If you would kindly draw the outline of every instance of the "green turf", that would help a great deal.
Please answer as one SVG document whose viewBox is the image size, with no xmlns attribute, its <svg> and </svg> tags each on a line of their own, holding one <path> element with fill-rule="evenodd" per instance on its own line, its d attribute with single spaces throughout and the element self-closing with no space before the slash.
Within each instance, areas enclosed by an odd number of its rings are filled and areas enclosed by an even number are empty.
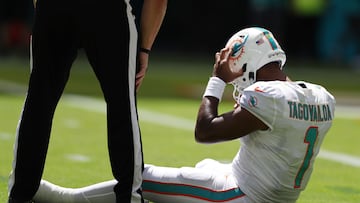
<svg viewBox="0 0 360 203">
<path fill-rule="evenodd" d="M 70 105 L 65 102 L 61 102 L 55 115 L 54 124 L 46 166 L 44 174 L 44 178 L 59 184 L 71 187 L 78 187 L 101 181 L 111 179 L 109 163 L 106 150 L 105 113 L 94 112 L 83 110 Z M 169 166 L 192 166 L 198 161 L 204 158 L 209 157 L 224 161 L 230 161 L 238 150 L 239 142 L 235 141 L 227 143 L 205 145 L 196 143 L 193 138 L 193 131 L 176 129 L 144 121 L 140 117 L 143 139 L 145 159 L 146 163 Z M 360 187 L 357 183 L 360 181 L 359 168 L 352 167 L 323 159 L 319 159 L 315 166 L 315 171 L 307 189 L 302 195 L 299 202 L 356 202 L 360 197 Z M 2 127 L 1 131 L 2 139 L 0 145 L 2 152 L 0 156 L 0 201 L 4 202 L 6 198 L 6 190 L 7 176 L 11 168 L 12 148 L 16 126 L 22 103 L 22 97 L 16 96 L 0 95 L 0 105 L 8 107 L 0 109 Z M 356 132 L 360 131 L 360 125 L 353 125 L 353 122 L 360 122 L 360 120 L 336 119 L 332 128 L 324 142 L 323 149 L 359 156 L 357 145 L 359 138 Z M 190 120 L 194 119 L 198 102 L 194 100 L 174 99 L 157 99 L 143 98 L 139 100 L 140 112 L 145 109 L 178 116 Z M 91 158 L 90 162 L 77 162 L 65 158 L 72 154 L 82 154 Z M 343 140 L 338 138 L 344 128 L 348 133 L 342 136 Z M 225 102 L 226 108 L 230 108 L 232 104 Z"/>
<path fill-rule="evenodd" d="M 55 115 L 53 128 L 49 151 L 44 174 L 44 178 L 59 184 L 70 187 L 78 187 L 110 179 L 111 173 L 106 148 L 106 139 L 105 114 L 100 112 L 93 112 L 77 108 L 61 100 Z M 163 113 L 180 117 L 194 122 L 204 87 L 211 72 L 212 61 L 202 63 L 178 59 L 178 61 L 166 60 L 161 62 L 157 61 L 150 64 L 150 68 L 139 95 L 139 109 Z M 194 141 L 193 131 L 188 129 L 178 129 L 157 124 L 142 119 L 140 113 L 140 121 L 144 147 L 145 162 L 153 164 L 171 166 L 191 166 L 203 158 L 210 157 L 224 161 L 230 161 L 239 148 L 238 140 L 226 143 L 207 145 L 199 144 Z M 17 123 L 21 112 L 29 70 L 27 60 L 2 60 L 0 64 L 0 81 L 9 81 L 25 86 L 16 91 L 17 95 L 11 95 L 12 91 L 7 88 L 0 87 L 0 196 L 0 202 L 6 202 L 8 177 L 11 167 L 14 138 Z M 319 159 L 316 163 L 314 173 L 308 187 L 301 196 L 299 202 L 358 202 L 360 198 L 360 169 L 350 166 L 323 159 Z M 316 69 L 316 65 L 295 65 L 289 64 L 287 71 L 292 78 L 316 82 L 324 85 L 337 94 L 358 98 L 360 90 L 359 72 L 333 67 L 325 70 L 324 66 Z M 360 119 L 352 119 L 336 118 L 334 124 L 324 142 L 323 148 L 330 151 L 344 153 L 360 157 L 359 145 Z M 95 97 L 101 100 L 101 91 L 93 73 L 86 62 L 80 60 L 75 63 L 70 80 L 64 93 L 78 94 Z M 79 162 L 70 160 L 66 157 L 76 154 L 81 154 L 91 158 L 90 161 Z M 232 107 L 231 96 L 226 96 L 219 112 L 225 111 Z M 230 87 L 227 91 L 232 92 Z"/>
</svg>

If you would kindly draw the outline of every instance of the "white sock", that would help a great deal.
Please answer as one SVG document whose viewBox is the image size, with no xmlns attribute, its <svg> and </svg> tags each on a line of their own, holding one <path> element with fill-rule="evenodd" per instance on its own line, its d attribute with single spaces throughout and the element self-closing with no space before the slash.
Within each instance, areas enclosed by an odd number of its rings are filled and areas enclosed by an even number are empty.
<svg viewBox="0 0 360 203">
<path fill-rule="evenodd" d="M 80 202 L 82 199 L 86 199 L 86 202 L 91 203 L 93 203 L 116 202 L 116 197 L 113 189 L 115 185 L 118 182 L 115 180 L 110 180 L 85 187 L 77 189 L 76 189 L 75 193 L 77 194 L 76 197 L 76 202 Z M 78 198 L 80 198 L 80 194 L 82 195 L 81 199 Z"/>
<path fill-rule="evenodd" d="M 88 186 L 80 188 L 72 189 L 74 188 L 67 188 L 56 185 L 44 180 L 42 180 L 39 188 L 33 200 L 37 203 L 95 203 L 114 202 L 116 201 L 116 197 L 113 189 L 117 181 L 113 180 L 103 182 Z"/>
</svg>

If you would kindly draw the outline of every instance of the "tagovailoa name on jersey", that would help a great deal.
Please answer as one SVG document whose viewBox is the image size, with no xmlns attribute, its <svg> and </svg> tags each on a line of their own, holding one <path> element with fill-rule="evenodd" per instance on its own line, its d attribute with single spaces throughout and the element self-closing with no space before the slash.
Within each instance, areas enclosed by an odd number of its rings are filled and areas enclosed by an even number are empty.
<svg viewBox="0 0 360 203">
<path fill-rule="evenodd" d="M 322 104 L 318 105 L 301 103 L 290 101 L 288 101 L 289 109 L 289 117 L 295 119 L 309 121 L 323 122 L 324 121 L 331 121 L 332 119 L 332 115 L 331 110 L 328 104 Z"/>
</svg>

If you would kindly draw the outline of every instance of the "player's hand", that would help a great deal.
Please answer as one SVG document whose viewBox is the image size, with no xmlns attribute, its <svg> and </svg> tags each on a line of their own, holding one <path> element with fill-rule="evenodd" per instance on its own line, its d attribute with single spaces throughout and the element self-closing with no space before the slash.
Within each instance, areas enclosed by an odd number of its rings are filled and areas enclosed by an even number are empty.
<svg viewBox="0 0 360 203">
<path fill-rule="evenodd" d="M 139 62 L 138 66 L 138 70 L 136 74 L 136 82 L 135 80 L 136 91 L 138 92 L 145 76 L 148 66 L 149 55 L 148 53 L 140 52 L 138 54 L 139 59 L 138 57 Z"/>
<path fill-rule="evenodd" d="M 227 47 L 228 48 L 224 48 L 215 54 L 215 60 L 213 72 L 213 76 L 219 77 L 221 79 L 225 82 L 228 83 L 234 80 L 243 74 L 243 70 L 242 69 L 237 72 L 235 72 L 231 69 L 229 64 L 230 62 L 229 58 L 230 58 L 231 53 L 231 49 Z"/>
</svg>

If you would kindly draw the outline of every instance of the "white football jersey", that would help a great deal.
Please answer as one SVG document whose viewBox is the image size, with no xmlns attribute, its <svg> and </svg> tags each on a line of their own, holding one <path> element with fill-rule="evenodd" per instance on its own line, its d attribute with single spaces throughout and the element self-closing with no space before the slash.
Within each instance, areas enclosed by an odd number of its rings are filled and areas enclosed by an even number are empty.
<svg viewBox="0 0 360 203">
<path fill-rule="evenodd" d="M 318 154 L 325 135 L 331 127 L 334 118 L 335 100 L 333 96 L 321 86 L 301 81 L 295 82 L 273 81 L 267 82 L 257 82 L 245 89 L 240 99 L 241 107 L 246 109 L 266 124 L 270 128 L 265 131 L 257 131 L 249 134 L 241 138 L 241 147 L 239 152 L 233 161 L 232 165 L 234 174 L 242 191 L 256 202 L 295 202 L 302 190 L 306 187 L 313 169 L 315 159 Z"/>
</svg>

